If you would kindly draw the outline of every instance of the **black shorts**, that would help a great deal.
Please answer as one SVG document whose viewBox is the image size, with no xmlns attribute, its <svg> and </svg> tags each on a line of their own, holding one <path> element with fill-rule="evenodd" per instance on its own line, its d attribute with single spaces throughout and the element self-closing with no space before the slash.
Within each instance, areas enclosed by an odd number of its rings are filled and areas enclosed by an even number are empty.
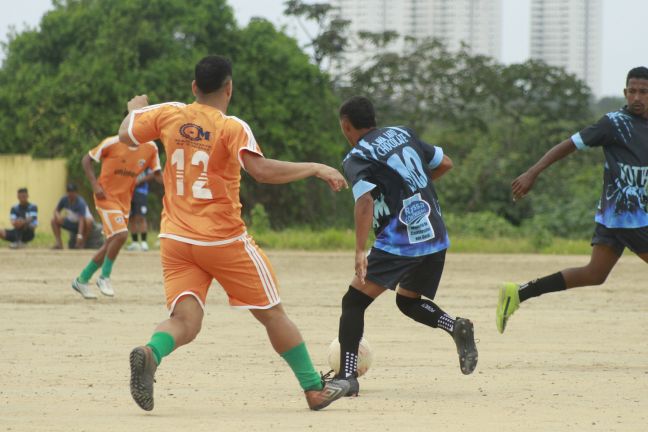
<svg viewBox="0 0 648 432">
<path fill-rule="evenodd" d="M 597 245 L 605 245 L 611 247 L 620 257 L 626 247 L 637 254 L 641 254 L 648 253 L 648 227 L 634 228 L 608 228 L 601 224 L 597 223 L 595 229 L 591 242 L 592 246 Z"/>
<path fill-rule="evenodd" d="M 146 194 L 135 192 L 131 202 L 131 206 L 130 217 L 137 216 L 137 215 L 146 216 L 148 211 L 147 204 L 148 199 Z"/>
<path fill-rule="evenodd" d="M 418 293 L 430 299 L 434 299 L 444 267 L 446 250 L 441 251 L 433 254 L 417 257 L 400 256 L 388 253 L 379 249 L 372 248 L 368 256 L 368 266 L 366 279 L 388 289 L 395 290 L 398 285 L 405 289 Z"/>
<path fill-rule="evenodd" d="M 69 231 L 72 235 L 76 235 L 78 232 L 79 227 L 79 223 L 77 222 L 73 222 L 68 219 L 64 219 L 62 226 L 61 224 L 62 229 Z"/>
<path fill-rule="evenodd" d="M 34 230 L 28 229 L 20 229 L 22 230 L 14 229 L 10 229 L 5 231 L 6 235 L 5 234 L 5 239 L 10 242 L 21 242 L 26 243 L 32 241 L 35 235 Z"/>
</svg>

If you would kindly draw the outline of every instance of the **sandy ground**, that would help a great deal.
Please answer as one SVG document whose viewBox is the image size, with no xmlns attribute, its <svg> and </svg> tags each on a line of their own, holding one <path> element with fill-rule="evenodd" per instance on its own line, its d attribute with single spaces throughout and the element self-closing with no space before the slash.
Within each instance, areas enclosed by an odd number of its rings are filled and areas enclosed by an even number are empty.
<svg viewBox="0 0 648 432">
<path fill-rule="evenodd" d="M 166 317 L 158 253 L 122 253 L 115 266 L 114 285 L 118 296 L 85 302 L 68 284 L 89 258 L 88 253 L 1 249 L 0 262 L 0 431 L 319 431 L 342 430 L 373 431 L 585 431 L 644 431 L 648 426 L 648 331 L 644 325 L 648 310 L 648 267 L 630 253 L 623 257 L 604 286 L 551 295 L 525 303 L 502 337 L 493 325 L 497 285 L 503 278 L 520 282 L 587 261 L 585 257 L 449 254 L 437 302 L 449 312 L 474 320 L 480 354 L 478 370 L 467 378 L 460 373 L 453 343 L 445 333 L 411 322 L 397 311 L 392 293 L 386 293 L 368 310 L 365 333 L 374 350 L 375 363 L 361 382 L 361 396 L 336 402 L 323 412 L 310 412 L 289 369 L 272 350 L 261 327 L 244 311 L 230 309 L 218 285 L 212 286 L 203 330 L 195 342 L 165 359 L 157 373 L 156 408 L 151 414 L 140 410 L 130 399 L 128 357 L 131 348 L 146 342 L 155 324 Z M 336 334 L 340 300 L 352 273 L 352 254 L 273 252 L 269 254 L 277 270 L 287 311 L 301 329 L 318 368 L 325 370 L 328 344 Z"/>
</svg>

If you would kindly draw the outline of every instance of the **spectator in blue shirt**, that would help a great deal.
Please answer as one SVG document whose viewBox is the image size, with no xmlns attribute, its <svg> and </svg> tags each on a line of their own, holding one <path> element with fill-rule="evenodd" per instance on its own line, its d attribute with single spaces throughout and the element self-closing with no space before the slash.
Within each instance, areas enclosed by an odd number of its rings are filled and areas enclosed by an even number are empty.
<svg viewBox="0 0 648 432">
<path fill-rule="evenodd" d="M 13 228 L 9 229 L 0 229 L 0 238 L 11 242 L 10 247 L 14 249 L 20 248 L 33 239 L 35 235 L 35 230 L 38 224 L 37 213 L 37 206 L 29 202 L 29 197 L 27 188 L 20 188 L 17 192 L 19 203 L 11 208 L 10 215 L 10 220 Z"/>
<path fill-rule="evenodd" d="M 70 234 L 68 245 L 69 249 L 84 248 L 93 227 L 94 220 L 87 204 L 83 198 L 78 195 L 77 186 L 71 183 L 66 186 L 66 195 L 61 198 L 55 209 L 51 223 L 52 229 L 55 236 L 56 242 L 52 249 L 62 249 L 61 229 L 67 230 Z"/>
</svg>

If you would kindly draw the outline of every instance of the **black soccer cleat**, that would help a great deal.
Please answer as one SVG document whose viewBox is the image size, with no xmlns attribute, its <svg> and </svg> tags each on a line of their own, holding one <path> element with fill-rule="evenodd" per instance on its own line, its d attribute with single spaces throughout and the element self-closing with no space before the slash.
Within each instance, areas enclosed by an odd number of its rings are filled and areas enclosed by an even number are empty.
<svg viewBox="0 0 648 432">
<path fill-rule="evenodd" d="M 147 411 L 151 411 L 154 406 L 154 377 L 157 365 L 150 347 L 146 346 L 141 346 L 133 349 L 130 354 L 130 366 L 131 370 L 130 387 L 131 394 L 134 400 L 140 408 Z"/>
<path fill-rule="evenodd" d="M 457 318 L 455 321 L 452 336 L 457 348 L 459 359 L 460 369 L 464 375 L 469 375 L 475 370 L 478 360 L 478 353 L 474 338 L 474 328 L 473 324 L 469 319 L 463 318 Z"/>
<path fill-rule="evenodd" d="M 345 396 L 348 397 L 358 396 L 359 392 L 359 382 L 356 376 L 354 375 L 344 378 L 339 378 L 340 380 L 344 380 L 348 382 L 349 384 L 349 389 Z"/>
<path fill-rule="evenodd" d="M 319 390 L 304 391 L 308 406 L 312 410 L 317 411 L 326 407 L 335 401 L 343 397 L 348 393 L 349 387 L 349 383 L 346 381 L 333 378 L 324 385 L 323 389 Z"/>
<path fill-rule="evenodd" d="M 329 382 L 334 381 L 346 381 L 349 385 L 349 389 L 344 396 L 349 397 L 358 396 L 359 392 L 359 383 L 356 374 L 346 378 L 339 375 L 332 376 L 335 371 L 331 369 L 327 374 L 323 374 L 320 372 L 322 383 L 324 385 Z"/>
</svg>

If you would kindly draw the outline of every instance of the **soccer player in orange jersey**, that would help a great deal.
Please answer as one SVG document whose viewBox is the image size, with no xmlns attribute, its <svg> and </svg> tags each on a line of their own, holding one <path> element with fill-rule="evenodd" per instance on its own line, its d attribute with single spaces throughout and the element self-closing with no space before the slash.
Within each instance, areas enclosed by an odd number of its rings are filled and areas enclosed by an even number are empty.
<svg viewBox="0 0 648 432">
<path fill-rule="evenodd" d="M 311 409 L 319 410 L 348 392 L 348 383 L 336 381 L 323 385 L 319 374 L 315 371 L 299 330 L 286 314 L 280 302 L 275 276 L 267 257 L 248 234 L 242 218 L 239 194 L 242 167 L 258 182 L 280 184 L 315 176 L 327 182 L 332 189 L 338 191 L 347 184 L 338 170 L 318 163 L 294 163 L 264 158 L 250 128 L 244 121 L 226 114 L 233 88 L 231 62 L 222 56 L 207 56 L 197 64 L 192 89 L 197 101 L 189 105 L 170 103 L 148 106 L 147 96 L 137 96 L 129 102 L 129 115 L 124 120 L 120 129 L 120 139 L 132 145 L 160 138 L 168 155 L 164 178 L 165 191 L 161 224 L 160 243 L 165 292 L 171 318 L 158 325 L 148 344 L 134 349 L 130 354 L 131 376 L 131 393 L 136 403 L 145 410 L 152 410 L 154 374 L 162 358 L 177 348 L 192 341 L 200 331 L 207 292 L 212 280 L 216 279 L 227 293 L 231 307 L 249 310 L 265 328 L 273 348 L 285 359 L 297 377 Z"/>
<path fill-rule="evenodd" d="M 161 169 L 156 143 L 149 141 L 138 147 L 133 147 L 119 140 L 116 135 L 105 139 L 96 147 L 89 151 L 82 160 L 82 165 L 93 190 L 96 209 L 102 221 L 106 241 L 79 275 L 72 283 L 72 288 L 78 292 L 86 299 L 96 299 L 96 295 L 88 288 L 88 282 L 97 269 L 101 267 L 101 275 L 96 282 L 102 294 L 114 297 L 114 291 L 110 280 L 113 264 L 128 235 L 128 221 L 131 200 L 138 175 L 149 168 L 155 172 L 156 179 L 161 183 Z M 99 180 L 95 176 L 91 160 L 102 164 Z"/>
</svg>

